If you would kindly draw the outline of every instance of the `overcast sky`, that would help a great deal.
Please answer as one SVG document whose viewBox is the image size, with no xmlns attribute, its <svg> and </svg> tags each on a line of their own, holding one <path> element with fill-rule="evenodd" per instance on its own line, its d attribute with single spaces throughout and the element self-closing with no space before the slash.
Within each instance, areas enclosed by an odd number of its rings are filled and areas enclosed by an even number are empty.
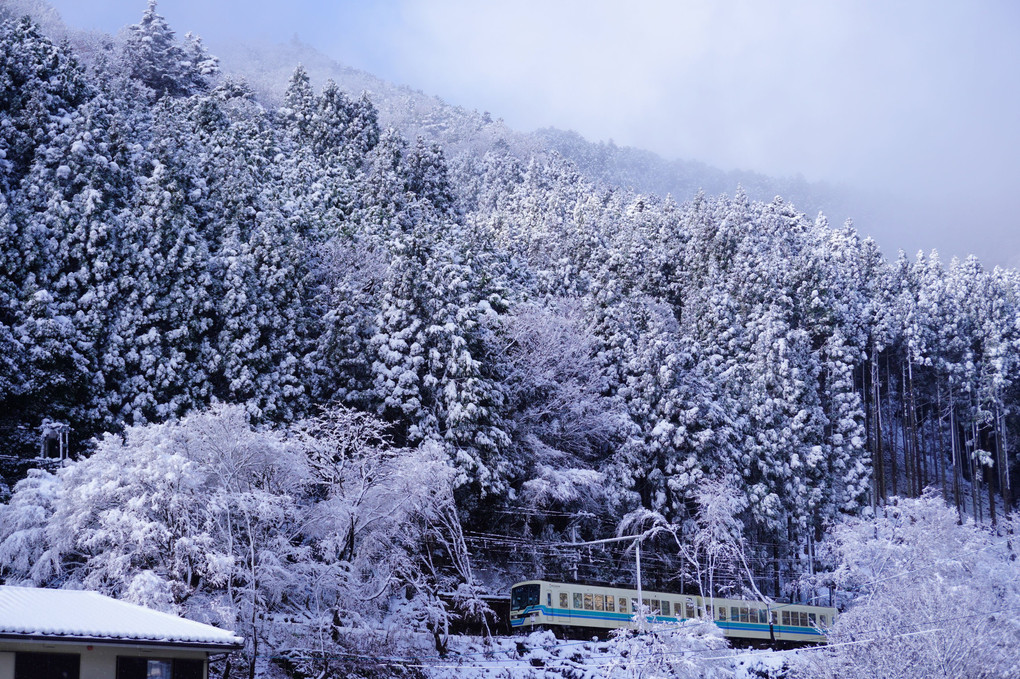
<svg viewBox="0 0 1020 679">
<path fill-rule="evenodd" d="M 231 38 L 274 38 L 284 42 L 294 35 L 342 62 L 470 108 L 487 110 L 522 132 L 548 126 L 576 130 L 588 138 L 647 148 L 668 157 L 698 159 L 720 167 L 838 182 L 888 195 L 889 211 L 882 223 L 857 220 L 857 228 L 876 237 L 886 252 L 938 248 L 946 257 L 974 252 L 990 264 L 1020 265 L 1020 59 L 1020 2 L 970 0 L 722 1 L 602 2 L 514 1 L 160 0 L 158 10 L 180 34 L 192 30 L 212 44 Z M 141 18 L 146 0 L 52 0 L 69 26 L 114 31 Z"/>
</svg>

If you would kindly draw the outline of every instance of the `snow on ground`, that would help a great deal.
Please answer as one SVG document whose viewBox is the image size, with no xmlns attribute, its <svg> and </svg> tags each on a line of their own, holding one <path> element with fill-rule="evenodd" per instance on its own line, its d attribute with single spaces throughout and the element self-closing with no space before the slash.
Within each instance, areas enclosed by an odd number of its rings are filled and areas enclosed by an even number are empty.
<svg viewBox="0 0 1020 679">
<path fill-rule="evenodd" d="M 446 658 L 424 662 L 421 666 L 427 676 L 436 678 L 454 676 L 460 679 L 545 679 L 550 678 L 587 679 L 610 679 L 640 676 L 646 679 L 658 677 L 701 677 L 735 679 L 758 679 L 782 676 L 792 659 L 791 652 L 728 649 L 714 630 L 693 633 L 686 630 L 679 632 L 651 632 L 602 640 L 594 639 L 586 641 L 557 639 L 550 631 L 538 631 L 527 635 L 486 639 L 475 637 L 451 638 L 450 651 Z"/>
</svg>

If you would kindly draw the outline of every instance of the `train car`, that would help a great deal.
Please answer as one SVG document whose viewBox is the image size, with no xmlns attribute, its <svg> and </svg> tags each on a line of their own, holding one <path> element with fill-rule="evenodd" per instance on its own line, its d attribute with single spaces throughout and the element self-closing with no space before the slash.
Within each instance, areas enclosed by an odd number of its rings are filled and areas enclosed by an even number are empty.
<svg viewBox="0 0 1020 679">
<path fill-rule="evenodd" d="M 651 624 L 680 625 L 694 623 L 703 619 L 712 619 L 727 638 L 752 642 L 801 643 L 825 643 L 825 631 L 835 620 L 835 608 L 790 604 L 773 604 L 770 608 L 763 602 L 714 598 L 649 591 L 642 591 L 642 601 L 647 610 L 646 621 Z M 510 625 L 512 629 L 545 628 L 579 628 L 601 630 L 638 627 L 638 622 L 634 617 L 638 593 L 632 589 L 532 580 L 515 584 L 511 590 Z"/>
</svg>

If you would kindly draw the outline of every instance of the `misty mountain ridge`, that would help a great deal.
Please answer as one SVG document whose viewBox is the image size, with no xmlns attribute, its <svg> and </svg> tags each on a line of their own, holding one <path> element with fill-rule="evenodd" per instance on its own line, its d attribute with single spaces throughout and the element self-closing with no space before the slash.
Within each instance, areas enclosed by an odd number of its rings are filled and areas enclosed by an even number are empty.
<svg viewBox="0 0 1020 679">
<path fill-rule="evenodd" d="M 573 163 L 586 179 L 607 186 L 686 201 L 703 192 L 709 195 L 732 194 L 740 186 L 751 200 L 769 201 L 780 195 L 812 219 L 821 211 L 833 225 L 865 213 L 866 197 L 845 187 L 806 180 L 801 176 L 777 177 L 746 170 L 725 170 L 697 160 L 665 158 L 649 150 L 617 145 L 612 141 L 591 141 L 574 131 L 551 127 L 528 132 L 515 130 L 493 114 L 446 103 L 442 98 L 406 86 L 394 84 L 365 71 L 348 67 L 295 37 L 287 43 L 244 41 L 213 45 L 225 74 L 242 76 L 268 104 L 280 104 L 293 70 L 299 63 L 318 87 L 332 79 L 341 89 L 355 95 L 366 91 L 379 112 L 380 125 L 394 128 L 410 140 L 420 136 L 443 147 L 450 157 L 462 154 L 481 156 L 499 146 L 524 161 L 554 152 Z"/>
</svg>

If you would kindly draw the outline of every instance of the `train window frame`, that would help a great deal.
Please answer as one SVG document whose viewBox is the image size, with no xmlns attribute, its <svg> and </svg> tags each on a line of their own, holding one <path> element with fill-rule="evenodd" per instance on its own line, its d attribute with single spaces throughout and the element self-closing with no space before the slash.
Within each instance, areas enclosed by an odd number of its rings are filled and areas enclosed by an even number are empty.
<svg viewBox="0 0 1020 679">
<path fill-rule="evenodd" d="M 817 614 L 808 612 L 808 618 L 809 626 L 813 627 L 817 627 Z"/>
<path fill-rule="evenodd" d="M 573 592 L 573 608 L 577 610 L 583 609 L 583 594 L 579 592 Z"/>
<path fill-rule="evenodd" d="M 757 609 L 757 624 L 768 624 L 768 611 L 764 609 Z"/>
<path fill-rule="evenodd" d="M 661 614 L 661 609 L 660 600 L 656 599 L 650 599 L 649 610 L 650 614 L 656 616 Z"/>
<path fill-rule="evenodd" d="M 628 604 L 628 599 L 625 597 L 619 597 L 619 612 L 623 614 L 627 614 Z"/>
<path fill-rule="evenodd" d="M 593 597 L 592 593 L 585 593 L 583 596 L 584 610 L 591 611 L 593 610 Z"/>
<path fill-rule="evenodd" d="M 827 615 L 825 614 L 819 614 L 820 627 L 824 628 L 827 627 Z"/>
<path fill-rule="evenodd" d="M 790 611 L 784 610 L 782 613 L 782 626 L 791 626 L 790 617 Z"/>
<path fill-rule="evenodd" d="M 559 607 L 563 609 L 569 608 L 569 596 L 567 592 L 559 592 Z"/>
<path fill-rule="evenodd" d="M 687 602 L 685 605 L 685 616 L 687 619 L 691 619 L 695 618 L 695 608 L 693 602 Z"/>
<path fill-rule="evenodd" d="M 726 606 L 718 606 L 716 610 L 718 615 L 718 620 L 723 621 L 727 621 L 727 613 Z"/>
<path fill-rule="evenodd" d="M 551 592 L 547 592 L 547 607 L 551 608 L 552 606 L 552 594 Z"/>
<path fill-rule="evenodd" d="M 606 595 L 605 599 L 606 611 L 611 612 L 615 612 L 615 595 Z"/>
<path fill-rule="evenodd" d="M 540 604 L 540 592 L 541 586 L 538 584 L 530 583 L 514 587 L 511 592 L 511 610 L 524 610 L 531 606 Z"/>
<path fill-rule="evenodd" d="M 594 605 L 593 610 L 597 611 L 604 612 L 605 608 L 605 600 L 603 594 L 593 594 Z"/>
</svg>

